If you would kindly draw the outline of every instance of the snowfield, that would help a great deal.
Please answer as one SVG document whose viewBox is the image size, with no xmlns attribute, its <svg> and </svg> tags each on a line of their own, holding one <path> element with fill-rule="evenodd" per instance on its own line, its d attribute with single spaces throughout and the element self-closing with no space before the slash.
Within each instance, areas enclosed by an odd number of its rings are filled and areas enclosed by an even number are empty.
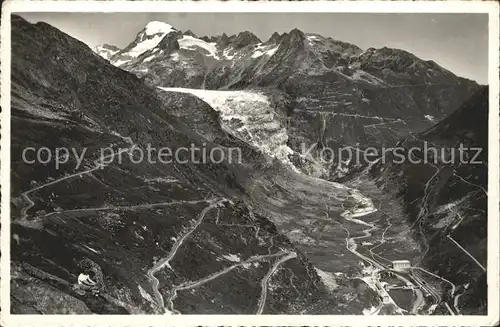
<svg viewBox="0 0 500 327">
<path fill-rule="evenodd" d="M 210 56 L 216 59 L 220 59 L 217 53 L 216 43 L 209 43 L 197 38 L 192 37 L 192 36 L 185 35 L 180 39 L 178 41 L 180 49 L 196 50 L 197 47 L 201 48 L 207 51 L 209 56 Z"/>
<path fill-rule="evenodd" d="M 272 47 L 266 46 L 258 45 L 254 50 L 253 54 L 251 56 L 252 58 L 256 58 L 260 57 L 264 55 L 269 57 L 271 56 L 278 50 L 279 46 Z"/>
<path fill-rule="evenodd" d="M 101 45 L 99 45 L 94 48 L 94 52 L 95 52 L 104 58 L 108 60 L 114 55 L 121 50 L 112 50 L 105 47 Z"/>
<path fill-rule="evenodd" d="M 134 58 L 151 49 L 152 49 L 158 45 L 165 35 L 163 34 L 161 35 L 156 35 L 152 37 L 154 38 L 147 39 L 138 43 L 137 45 L 128 52 L 126 54 Z"/>
<path fill-rule="evenodd" d="M 166 23 L 157 21 L 151 21 L 146 25 L 145 30 L 146 35 L 152 35 L 160 33 L 167 34 L 175 30 L 172 26 Z"/>
</svg>

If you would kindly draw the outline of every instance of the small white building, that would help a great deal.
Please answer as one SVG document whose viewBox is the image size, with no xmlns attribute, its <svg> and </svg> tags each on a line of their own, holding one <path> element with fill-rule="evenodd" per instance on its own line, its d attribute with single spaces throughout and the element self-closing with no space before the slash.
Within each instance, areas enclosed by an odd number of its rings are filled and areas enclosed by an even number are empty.
<svg viewBox="0 0 500 327">
<path fill-rule="evenodd" d="M 408 260 L 396 260 L 391 262 L 394 270 L 399 271 L 408 271 L 411 266 L 410 261 Z"/>
<path fill-rule="evenodd" d="M 78 277 L 78 284 L 81 285 L 92 286 L 96 285 L 96 281 L 95 283 L 87 274 L 80 273 Z"/>
</svg>

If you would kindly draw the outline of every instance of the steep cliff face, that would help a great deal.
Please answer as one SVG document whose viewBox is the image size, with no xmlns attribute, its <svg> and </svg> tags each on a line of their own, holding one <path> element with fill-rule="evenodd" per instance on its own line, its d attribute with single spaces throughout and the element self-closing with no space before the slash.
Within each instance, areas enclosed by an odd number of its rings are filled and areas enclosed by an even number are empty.
<svg viewBox="0 0 500 327">
<path fill-rule="evenodd" d="M 12 16 L 12 194 L 12 273 L 11 288 L 12 312 L 19 313 L 286 313 L 336 311 L 337 296 L 328 290 L 309 261 L 269 220 L 239 200 L 250 177 L 254 177 L 269 169 L 265 156 L 225 132 L 221 127 L 218 113 L 203 102 L 187 94 L 164 92 L 160 95 L 137 77 L 110 64 L 83 44 L 45 23 L 30 24 L 18 16 Z M 172 151 L 192 144 L 209 149 L 237 146 L 243 150 L 245 166 L 223 160 L 218 165 L 140 160 L 137 148 L 146 149 L 148 144 L 155 148 L 169 147 Z M 27 164 L 22 158 L 23 151 L 29 147 L 36 149 L 25 154 L 30 161 L 41 147 L 70 149 L 59 167 L 54 167 L 54 160 Z M 80 273 L 96 283 L 98 287 L 87 289 L 76 282 Z M 366 299 L 360 297 L 349 310 L 359 313 L 365 306 Z M 137 40 L 155 39 L 155 34 L 146 33 Z"/>
<path fill-rule="evenodd" d="M 380 162 L 372 167 L 371 172 L 383 189 L 399 196 L 405 205 L 414 229 L 414 233 L 424 245 L 425 253 L 419 261 L 422 266 L 456 284 L 455 298 L 460 295 L 459 306 L 463 314 L 487 313 L 486 300 L 487 223 L 488 175 L 488 90 L 485 86 L 479 90 L 456 111 L 445 119 L 426 131 L 408 138 L 398 144 L 401 148 L 400 153 L 411 156 L 422 163 L 414 164 L 408 161 L 398 165 L 391 160 L 398 158 L 387 158 L 387 163 Z M 443 283 L 442 288 L 449 288 L 451 284 Z"/>
<path fill-rule="evenodd" d="M 272 89 L 289 99 L 287 105 L 280 109 L 287 117 L 288 146 L 296 152 L 313 147 L 309 158 L 291 155 L 290 159 L 306 173 L 329 179 L 341 178 L 350 164 L 336 160 L 322 160 L 321 148 L 327 147 L 337 151 L 340 146 L 391 146 L 410 132 L 417 133 L 423 131 L 452 112 L 479 87 L 475 82 L 458 77 L 431 61 L 424 61 L 405 51 L 387 48 L 362 50 L 355 45 L 314 34 L 309 34 L 296 29 L 287 33 L 275 34 L 265 43 L 247 31 L 238 35 L 197 38 L 180 32 L 170 32 L 164 39 L 175 39 L 179 45 L 162 49 L 158 46 L 151 48 L 136 58 L 123 63 L 119 54 L 112 58 L 112 62 L 144 79 L 151 85 L 163 87 L 174 87 L 230 90 L 257 89 L 261 88 Z M 311 158 L 319 162 L 311 164 Z"/>
</svg>

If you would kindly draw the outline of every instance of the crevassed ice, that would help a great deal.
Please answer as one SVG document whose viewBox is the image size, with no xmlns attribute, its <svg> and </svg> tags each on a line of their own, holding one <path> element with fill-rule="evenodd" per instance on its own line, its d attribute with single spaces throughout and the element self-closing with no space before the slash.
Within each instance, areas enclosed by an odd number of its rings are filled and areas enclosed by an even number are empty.
<svg viewBox="0 0 500 327">
<path fill-rule="evenodd" d="M 219 111 L 225 128 L 230 131 L 233 135 L 252 145 L 264 153 L 279 160 L 286 166 L 296 172 L 300 172 L 291 162 L 287 155 L 295 153 L 287 144 L 288 140 L 288 136 L 286 128 L 282 126 L 273 109 L 270 104 L 269 99 L 264 95 L 259 93 L 248 91 L 224 91 L 197 89 L 179 88 L 170 88 L 158 87 L 159 89 L 167 91 L 189 93 L 199 98 L 208 104 L 215 110 Z"/>
</svg>

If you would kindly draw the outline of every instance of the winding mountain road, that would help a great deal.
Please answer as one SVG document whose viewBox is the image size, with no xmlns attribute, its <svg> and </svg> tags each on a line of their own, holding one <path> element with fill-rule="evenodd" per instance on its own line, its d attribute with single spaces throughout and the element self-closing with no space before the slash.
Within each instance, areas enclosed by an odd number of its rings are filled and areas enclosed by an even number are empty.
<svg viewBox="0 0 500 327">
<path fill-rule="evenodd" d="M 61 182 L 65 180 L 91 173 L 97 170 L 105 167 L 110 164 L 105 164 L 102 162 L 106 159 L 113 158 L 116 156 L 120 155 L 124 152 L 128 152 L 132 150 L 133 144 L 130 148 L 124 149 L 120 149 L 117 153 L 111 154 L 113 155 L 104 156 L 94 161 L 95 167 L 87 170 L 71 174 L 41 185 L 31 189 L 22 193 L 21 196 L 25 201 L 28 204 L 21 209 L 21 220 L 26 220 L 28 210 L 32 208 L 35 204 L 28 195 L 41 189 Z"/>
<path fill-rule="evenodd" d="M 170 261 L 174 258 L 178 250 L 183 243 L 197 228 L 202 222 L 207 212 L 213 208 L 217 207 L 221 203 L 225 201 L 225 199 L 216 201 L 213 199 L 211 200 L 206 200 L 209 204 L 199 215 L 197 220 L 195 224 L 174 243 L 170 251 L 167 256 L 163 258 L 156 262 L 152 268 L 148 270 L 147 275 L 151 282 L 156 301 L 159 307 L 165 309 L 164 301 L 163 297 L 159 291 L 159 280 L 153 275 L 158 271 L 162 269 L 167 266 L 171 269 L 170 265 Z"/>
<path fill-rule="evenodd" d="M 262 280 L 261 283 L 261 295 L 258 304 L 258 308 L 256 314 L 258 315 L 262 314 L 263 311 L 265 306 L 267 296 L 268 288 L 268 282 L 270 278 L 275 272 L 281 264 L 289 260 L 297 257 L 297 254 L 294 252 L 289 252 L 287 255 L 280 259 L 275 262 L 272 267 Z"/>
</svg>

